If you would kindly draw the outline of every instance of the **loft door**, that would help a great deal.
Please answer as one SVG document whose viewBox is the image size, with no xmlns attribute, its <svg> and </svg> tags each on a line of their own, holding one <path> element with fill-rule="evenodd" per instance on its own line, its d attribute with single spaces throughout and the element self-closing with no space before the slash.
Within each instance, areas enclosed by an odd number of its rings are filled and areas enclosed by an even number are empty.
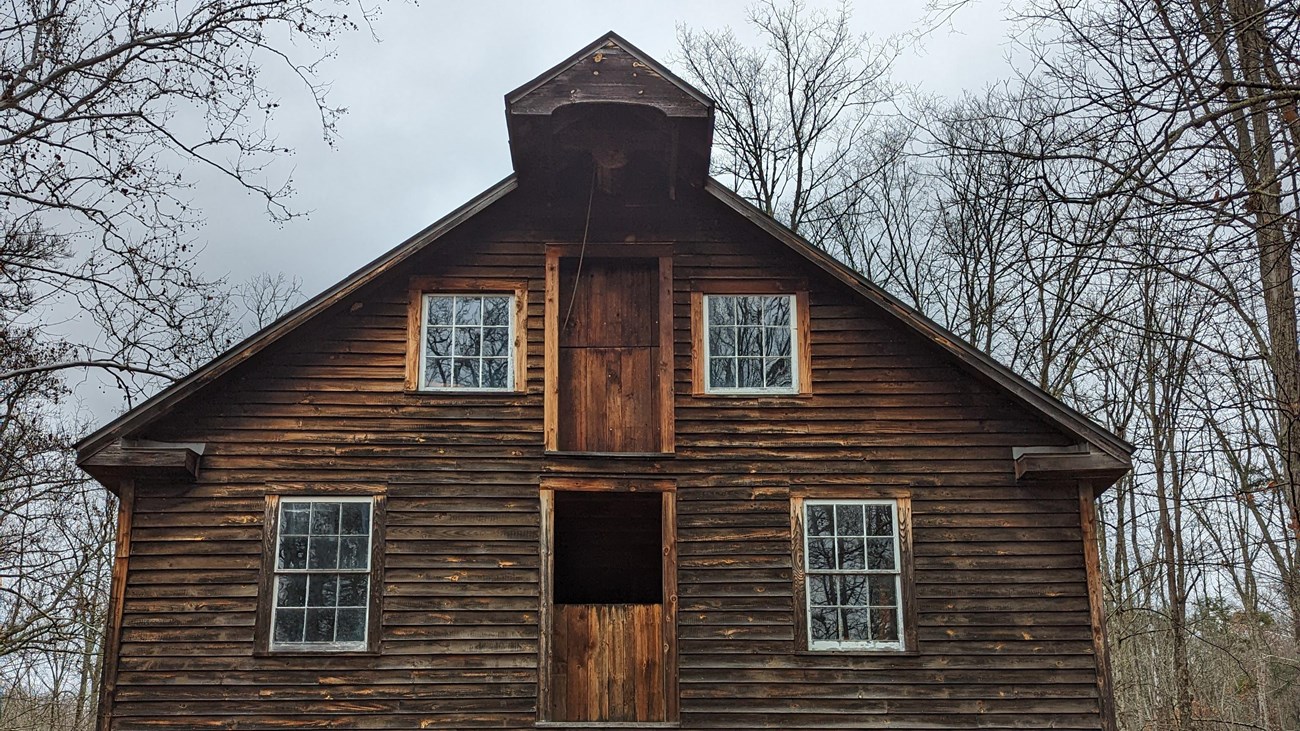
<svg viewBox="0 0 1300 731">
<path fill-rule="evenodd" d="M 545 441 L 548 451 L 637 454 L 673 451 L 672 314 L 672 258 L 664 247 L 645 245 L 594 245 L 590 246 L 552 245 L 547 248 L 545 400 Z M 631 247 L 636 255 L 626 255 Z"/>
<path fill-rule="evenodd" d="M 547 560 L 542 656 L 543 690 L 541 698 L 544 719 L 572 722 L 652 722 L 670 720 L 676 706 L 675 636 L 675 567 L 672 561 L 672 492 L 580 490 L 542 491 L 550 550 Z"/>
<path fill-rule="evenodd" d="M 656 259 L 612 259 L 564 257 L 560 264 L 559 397 L 558 448 L 563 451 L 600 452 L 651 452 L 659 450 L 658 391 L 656 381 L 658 354 L 658 268 Z"/>
</svg>

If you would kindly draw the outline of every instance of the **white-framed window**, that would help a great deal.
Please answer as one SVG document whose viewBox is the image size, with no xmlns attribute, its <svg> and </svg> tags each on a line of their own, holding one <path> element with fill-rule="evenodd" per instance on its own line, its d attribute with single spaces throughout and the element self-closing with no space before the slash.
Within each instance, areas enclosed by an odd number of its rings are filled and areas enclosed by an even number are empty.
<svg viewBox="0 0 1300 731">
<path fill-rule="evenodd" d="M 902 567 L 898 502 L 891 499 L 805 499 L 803 505 L 805 591 L 809 650 L 903 650 L 905 634 L 903 604 Z"/>
<path fill-rule="evenodd" d="M 798 393 L 799 358 L 797 298 L 792 294 L 739 295 L 729 294 L 705 294 L 704 299 L 704 383 L 706 393 L 773 394 Z"/>
<path fill-rule="evenodd" d="M 507 293 L 447 294 L 425 292 L 421 297 L 419 368 L 418 390 L 510 391 L 515 389 L 515 295 Z"/>
<path fill-rule="evenodd" d="M 371 609 L 371 559 L 374 536 L 374 502 L 372 497 L 286 497 L 279 498 L 275 549 L 273 599 L 271 618 L 270 649 L 275 650 L 367 650 Z"/>
</svg>

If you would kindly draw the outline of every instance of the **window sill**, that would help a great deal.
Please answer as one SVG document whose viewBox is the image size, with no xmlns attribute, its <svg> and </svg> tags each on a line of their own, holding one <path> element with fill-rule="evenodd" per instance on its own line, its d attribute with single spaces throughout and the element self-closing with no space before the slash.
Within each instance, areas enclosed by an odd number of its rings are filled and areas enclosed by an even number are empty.
<svg viewBox="0 0 1300 731">
<path fill-rule="evenodd" d="M 544 456 L 549 457 L 584 459 L 637 459 L 641 460 L 675 458 L 675 452 L 603 452 L 556 450 L 544 450 Z"/>
<path fill-rule="evenodd" d="M 734 400 L 747 399 L 752 400 L 775 401 L 793 399 L 811 399 L 814 393 L 808 392 L 733 392 L 727 391 L 719 392 L 701 391 L 692 393 L 693 397 L 709 399 L 730 399 Z"/>
<path fill-rule="evenodd" d="M 268 650 L 264 649 L 253 652 L 253 656 L 260 658 L 284 658 L 307 657 L 313 658 L 330 657 L 378 657 L 382 654 L 378 649 L 355 650 L 326 650 L 294 649 Z"/>
<path fill-rule="evenodd" d="M 403 392 L 408 395 L 415 396 L 450 397 L 470 397 L 474 398 L 487 397 L 519 397 L 527 395 L 527 391 L 521 390 L 477 389 L 429 389 L 425 390 L 419 389 L 404 388 Z"/>
<path fill-rule="evenodd" d="M 533 723 L 533 727 L 542 728 L 681 728 L 681 722 L 677 721 L 538 721 Z"/>
<path fill-rule="evenodd" d="M 795 651 L 797 656 L 817 657 L 880 657 L 884 658 L 907 657 L 920 657 L 921 651 L 913 649 L 902 650 L 890 649 L 882 649 L 876 650 L 853 648 L 849 649 L 835 649 L 813 650 L 803 649 Z"/>
</svg>

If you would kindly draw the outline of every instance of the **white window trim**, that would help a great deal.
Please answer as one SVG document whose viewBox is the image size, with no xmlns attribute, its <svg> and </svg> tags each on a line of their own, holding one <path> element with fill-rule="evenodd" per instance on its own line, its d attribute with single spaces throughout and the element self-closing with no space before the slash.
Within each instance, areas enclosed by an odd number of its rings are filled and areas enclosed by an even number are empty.
<svg viewBox="0 0 1300 731">
<path fill-rule="evenodd" d="M 905 649 L 906 631 L 902 582 L 904 557 L 901 551 L 901 527 L 899 523 L 898 501 L 894 499 L 806 499 L 802 501 L 800 520 L 803 526 L 803 583 L 805 621 L 808 647 L 809 651 L 850 651 L 859 650 L 880 651 L 884 650 L 901 651 Z M 811 592 L 808 586 L 808 576 L 815 575 L 893 575 L 895 582 L 895 606 L 898 640 L 891 642 L 852 640 L 815 640 L 812 635 L 812 613 Z M 895 564 L 895 569 L 891 571 L 865 569 L 859 570 L 810 570 L 808 564 L 810 531 L 808 525 L 808 508 L 816 505 L 889 505 L 891 510 Z"/>
<path fill-rule="evenodd" d="M 800 393 L 800 375 L 801 369 L 800 356 L 798 298 L 794 293 L 776 292 L 755 292 L 751 293 L 705 293 L 702 297 L 703 355 L 702 366 L 703 370 L 702 379 L 705 394 L 736 395 L 795 395 Z M 786 297 L 790 300 L 791 370 L 791 383 L 789 387 L 769 388 L 717 387 L 712 385 L 710 320 L 710 299 L 716 297 Z"/>
<path fill-rule="evenodd" d="M 417 359 L 417 391 L 431 393 L 455 392 L 460 393 L 509 393 L 515 391 L 516 358 L 520 356 L 516 351 L 516 310 L 518 304 L 515 292 L 497 291 L 467 292 L 427 290 L 419 293 L 419 347 Z M 506 386 L 501 388 L 448 386 L 425 386 L 427 333 L 429 328 L 427 319 L 429 297 L 508 297 L 508 332 L 507 381 Z M 480 383 L 482 359 L 480 342 Z"/>
<path fill-rule="evenodd" d="M 370 496 L 303 496 L 281 495 L 276 506 L 276 534 L 273 538 L 272 576 L 269 600 L 271 604 L 270 623 L 267 646 L 271 651 L 348 652 L 364 651 L 369 648 L 370 636 L 371 613 L 374 609 L 374 567 L 372 559 L 375 546 L 375 509 L 374 498 Z M 278 578 L 282 575 L 307 574 L 311 573 L 364 574 L 369 577 L 365 609 L 366 611 L 363 638 L 355 642 L 277 642 L 275 638 L 276 619 L 280 608 L 278 604 Z M 281 569 L 279 559 L 279 545 L 285 503 L 367 503 L 370 508 L 366 569 L 336 569 L 329 571 L 314 569 Z"/>
</svg>

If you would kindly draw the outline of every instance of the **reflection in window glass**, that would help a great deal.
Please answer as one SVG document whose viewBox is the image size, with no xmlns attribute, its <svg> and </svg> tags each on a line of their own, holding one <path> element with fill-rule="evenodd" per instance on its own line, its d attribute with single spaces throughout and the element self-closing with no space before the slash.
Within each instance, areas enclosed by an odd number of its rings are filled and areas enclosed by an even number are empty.
<svg viewBox="0 0 1300 731">
<path fill-rule="evenodd" d="M 706 319 L 707 383 L 709 391 L 768 392 L 791 392 L 795 390 L 795 364 L 794 295 L 707 295 L 705 299 Z"/>
<path fill-rule="evenodd" d="M 365 646 L 370 592 L 370 562 L 372 527 L 372 503 L 370 499 L 301 499 L 285 498 L 280 501 L 275 563 L 275 590 L 273 610 L 272 646 L 279 649 L 295 646 L 328 646 L 332 649 L 357 649 Z"/>
<path fill-rule="evenodd" d="M 901 649 L 901 571 L 898 558 L 897 510 L 895 501 L 839 501 L 809 500 L 804 503 L 804 542 L 809 649 Z"/>
<path fill-rule="evenodd" d="M 425 294 L 423 298 L 423 346 L 420 383 L 422 389 L 506 390 L 513 388 L 511 361 L 513 295 L 477 295 Z"/>
</svg>

